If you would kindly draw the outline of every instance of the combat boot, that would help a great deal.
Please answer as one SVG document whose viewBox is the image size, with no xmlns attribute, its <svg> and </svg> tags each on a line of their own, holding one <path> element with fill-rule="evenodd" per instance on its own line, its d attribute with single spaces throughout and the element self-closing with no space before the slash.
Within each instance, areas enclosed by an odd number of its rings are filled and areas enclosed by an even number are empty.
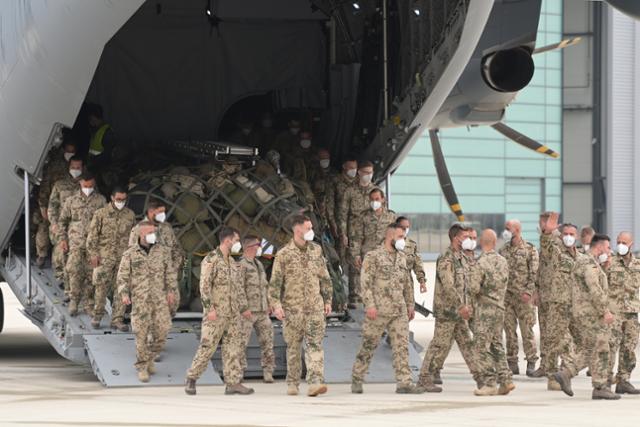
<svg viewBox="0 0 640 427">
<path fill-rule="evenodd" d="M 44 266 L 46 259 L 45 257 L 38 257 L 36 261 L 36 265 L 38 268 L 42 268 Z"/>
<path fill-rule="evenodd" d="M 504 384 L 500 384 L 498 391 L 499 396 L 500 395 L 507 395 L 516 388 L 515 384 L 511 383 L 513 382 L 509 382 Z"/>
<path fill-rule="evenodd" d="M 265 370 L 263 372 L 263 382 L 266 383 L 273 383 L 274 381 L 273 375 L 271 371 Z"/>
<path fill-rule="evenodd" d="M 78 313 L 78 309 L 77 302 L 73 300 L 70 300 L 68 308 L 69 314 L 72 317 L 76 317 Z"/>
<path fill-rule="evenodd" d="M 562 391 L 562 389 L 560 385 L 555 379 L 556 378 L 548 378 L 547 390 L 550 391 Z"/>
<path fill-rule="evenodd" d="M 188 395 L 195 395 L 196 393 L 196 381 L 195 379 L 187 378 L 185 382 L 185 393 Z"/>
<path fill-rule="evenodd" d="M 236 395 L 234 394 L 242 395 L 246 395 L 253 394 L 255 389 L 246 387 L 239 383 L 238 384 L 232 385 L 227 385 L 225 389 L 225 395 Z"/>
<path fill-rule="evenodd" d="M 98 317 L 94 316 L 91 322 L 91 324 L 92 328 L 96 329 L 100 329 L 101 317 Z"/>
<path fill-rule="evenodd" d="M 536 364 L 536 362 L 532 361 L 527 361 L 526 376 L 528 377 L 532 377 L 536 370 L 535 366 Z"/>
<path fill-rule="evenodd" d="M 354 394 L 362 394 L 363 392 L 363 386 L 362 382 L 356 381 L 352 381 L 351 388 L 351 392 Z"/>
<path fill-rule="evenodd" d="M 117 330 L 121 332 L 128 332 L 129 330 L 129 326 L 125 324 L 121 321 L 116 321 L 111 324 L 111 329 Z"/>
<path fill-rule="evenodd" d="M 566 369 L 562 369 L 564 370 L 559 371 L 554 374 L 554 378 L 560 386 L 562 391 L 569 396 L 573 396 L 574 394 L 572 390 L 571 383 L 571 375 Z"/>
<path fill-rule="evenodd" d="M 474 390 L 474 395 L 479 396 L 493 396 L 497 395 L 498 391 L 498 389 L 494 386 L 490 386 L 484 385 L 482 388 Z"/>
<path fill-rule="evenodd" d="M 631 383 L 625 380 L 618 380 L 616 385 L 615 392 L 617 394 L 640 394 L 640 389 L 635 388 Z"/>
<path fill-rule="evenodd" d="M 299 388 L 297 384 L 288 384 L 287 393 L 287 395 L 294 396 L 299 394 Z"/>
<path fill-rule="evenodd" d="M 440 370 L 438 370 L 434 372 L 433 379 L 433 383 L 438 385 L 442 385 L 443 383 L 440 372 Z"/>
<path fill-rule="evenodd" d="M 71 299 L 70 298 L 69 296 L 65 294 L 63 298 L 63 300 L 65 303 L 69 303 Z"/>
<path fill-rule="evenodd" d="M 148 373 L 152 375 L 156 373 L 157 371 L 155 365 L 155 364 L 152 359 L 152 361 L 148 362 L 147 369 Z"/>
<path fill-rule="evenodd" d="M 328 389 L 326 385 L 324 384 L 313 384 L 309 386 L 307 394 L 310 397 L 315 397 L 319 395 L 324 394 L 326 393 Z"/>
<path fill-rule="evenodd" d="M 533 378 L 541 378 L 546 376 L 546 372 L 544 368 L 541 366 L 531 374 L 532 379 Z"/>
<path fill-rule="evenodd" d="M 413 384 L 398 384 L 396 388 L 396 393 L 399 394 L 421 394 L 425 392 L 425 390 L 421 387 L 417 386 Z"/>
<path fill-rule="evenodd" d="M 592 399 L 595 400 L 617 400 L 621 398 L 622 397 L 618 394 L 612 392 L 612 391 L 605 387 L 600 387 L 602 388 L 594 388 L 592 394 Z"/>
<path fill-rule="evenodd" d="M 147 369 L 141 369 L 143 370 L 139 370 L 137 375 L 140 382 L 146 383 L 149 382 L 150 377 L 148 372 Z"/>
<path fill-rule="evenodd" d="M 508 366 L 511 371 L 513 375 L 519 375 L 519 366 L 517 361 L 508 361 Z"/>
<path fill-rule="evenodd" d="M 442 388 L 434 384 L 431 379 L 427 378 L 428 379 L 423 379 L 418 381 L 417 387 L 423 391 L 421 392 L 434 393 L 438 393 L 442 392 Z"/>
</svg>

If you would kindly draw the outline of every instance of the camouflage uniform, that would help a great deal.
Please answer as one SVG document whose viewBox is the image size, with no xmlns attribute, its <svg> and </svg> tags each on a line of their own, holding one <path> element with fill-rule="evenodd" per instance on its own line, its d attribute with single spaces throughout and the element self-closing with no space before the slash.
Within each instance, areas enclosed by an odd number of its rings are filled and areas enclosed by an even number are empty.
<svg viewBox="0 0 640 427">
<path fill-rule="evenodd" d="M 137 370 L 144 370 L 164 348 L 167 336 L 171 328 L 171 321 L 167 299 L 168 292 L 176 292 L 175 272 L 172 267 L 170 251 L 161 245 L 153 245 L 148 249 L 137 244 L 129 247 L 122 256 L 117 275 L 117 298 L 121 300 L 125 295 L 129 297 L 132 303 L 131 320 L 132 328 L 135 334 L 136 354 L 136 361 L 135 366 Z"/>
<path fill-rule="evenodd" d="M 577 326 L 573 331 L 576 350 L 575 361 L 565 361 L 566 370 L 574 377 L 587 366 L 591 372 L 593 388 L 599 389 L 607 386 L 609 367 L 609 347 L 610 327 L 604 323 L 603 317 L 609 308 L 607 293 L 608 287 L 606 274 L 591 254 L 577 257 L 573 272 L 574 284 L 572 288 L 572 322 Z"/>
<path fill-rule="evenodd" d="M 383 207 L 382 212 L 378 215 L 369 207 L 354 224 L 352 232 L 353 238 L 350 238 L 350 249 L 352 258 L 360 257 L 362 259 L 370 251 L 378 247 L 384 239 L 385 233 L 388 225 L 395 222 L 397 217 L 395 213 Z"/>
<path fill-rule="evenodd" d="M 241 382 L 243 375 L 242 361 L 244 352 L 241 313 L 245 312 L 248 308 L 246 296 L 242 284 L 241 270 L 238 264 L 231 256 L 225 257 L 218 247 L 206 256 L 202 262 L 201 267 L 200 289 L 203 307 L 204 317 L 202 321 L 201 338 L 200 344 L 187 375 L 188 379 L 197 380 L 205 371 L 220 342 L 222 347 L 223 373 L 225 384 L 230 385 L 235 385 Z M 217 320 L 208 320 L 207 315 L 213 308 L 216 312 Z"/>
<path fill-rule="evenodd" d="M 467 282 L 467 275 L 469 267 L 474 261 L 468 258 L 460 252 L 455 252 L 451 247 L 438 258 L 436 265 L 436 277 L 433 307 L 434 315 L 436 319 L 433 338 L 426 352 L 420 373 L 420 382 L 432 381 L 434 374 L 442 368 L 445 360 L 455 340 L 469 369 L 476 380 L 478 380 L 473 351 L 473 344 L 469 327 L 467 322 L 459 316 L 458 309 L 467 303 L 465 293 Z"/>
<path fill-rule="evenodd" d="M 369 194 L 376 186 L 370 183 L 366 187 L 357 183 L 354 185 L 347 187 L 339 202 L 337 218 L 339 231 L 347 235 L 350 245 L 352 240 L 357 239 L 356 230 L 370 204 Z M 349 297 L 351 302 L 355 302 L 360 297 L 359 280 L 359 271 L 355 266 L 355 261 L 350 250 L 349 255 Z"/>
<path fill-rule="evenodd" d="M 616 318 L 611 328 L 609 371 L 609 377 L 613 379 L 613 371 L 617 353 L 619 350 L 617 379 L 619 383 L 623 381 L 629 381 L 631 373 L 636 366 L 636 357 L 635 350 L 638 344 L 640 329 L 638 322 L 638 313 L 640 309 L 640 302 L 638 295 L 640 284 L 640 260 L 630 254 L 623 257 L 619 255 L 613 257 L 611 264 L 607 272 L 609 305 Z"/>
<path fill-rule="evenodd" d="M 471 324 L 473 332 L 474 354 L 480 382 L 486 386 L 495 387 L 497 382 L 504 384 L 510 383 L 512 374 L 508 367 L 502 339 L 502 333 L 504 325 L 504 303 L 509 277 L 509 269 L 507 261 L 495 251 L 485 252 L 479 257 L 475 265 L 470 268 L 469 292 L 473 297 L 473 318 Z"/>
<path fill-rule="evenodd" d="M 311 178 L 311 185 L 315 198 L 318 209 L 318 213 L 330 228 L 332 230 L 337 230 L 337 227 L 335 213 L 336 209 L 335 202 L 334 189 L 336 184 L 337 174 L 332 170 L 328 169 L 323 169 L 319 166 L 315 168 Z"/>
<path fill-rule="evenodd" d="M 59 219 L 64 201 L 66 200 L 78 191 L 80 187 L 79 180 L 75 179 L 68 174 L 66 177 L 55 182 L 52 188 L 49 200 L 47 213 L 50 225 L 50 238 L 53 245 L 52 262 L 55 275 L 58 280 L 63 280 L 65 284 L 65 293 L 69 292 L 69 281 L 65 274 L 65 267 L 67 259 L 67 255 L 60 247 L 59 242 L 57 237 L 60 231 Z M 52 232 L 55 228 L 56 232 Z"/>
<path fill-rule="evenodd" d="M 314 243 L 309 242 L 302 248 L 298 247 L 293 239 L 279 251 L 274 261 L 270 283 L 269 303 L 273 310 L 282 308 L 286 314 L 283 323 L 283 334 L 287 347 L 287 385 L 299 385 L 302 370 L 301 359 L 302 340 L 305 339 L 305 362 L 307 370 L 307 383 L 312 384 L 320 384 L 324 382 L 324 356 L 322 344 L 326 325 L 324 313 L 324 305 L 332 305 L 332 284 L 321 248 Z"/>
<path fill-rule="evenodd" d="M 94 303 L 94 293 L 91 284 L 91 268 L 87 254 L 86 240 L 93 214 L 105 205 L 106 201 L 104 197 L 95 191 L 88 197 L 78 190 L 76 193 L 65 201 L 59 217 L 59 234 L 58 241 L 67 241 L 69 250 L 67 263 L 65 269 L 69 282 L 70 298 L 78 304 L 82 300 L 86 302 L 85 310 L 92 310 Z"/>
<path fill-rule="evenodd" d="M 108 205 L 96 211 L 91 222 L 87 238 L 87 254 L 89 258 L 99 257 L 99 266 L 94 269 L 92 278 L 95 291 L 95 302 L 94 317 L 101 318 L 105 313 L 106 297 L 113 291 L 111 324 L 123 321 L 126 308 L 122 303 L 115 292 L 115 280 L 121 258 L 128 246 L 130 231 L 135 223 L 135 215 L 133 211 L 126 207 L 121 210 L 116 209 L 111 202 Z"/>
<path fill-rule="evenodd" d="M 362 295 L 364 305 L 366 309 L 373 308 L 377 309 L 377 316 L 375 321 L 365 317 L 362 334 L 363 339 L 353 367 L 352 376 L 353 382 L 362 383 L 367 372 L 371 360 L 382 336 L 386 329 L 392 347 L 393 363 L 397 385 L 402 386 L 410 385 L 412 381 L 411 371 L 409 365 L 409 325 L 408 310 L 414 307 L 413 287 L 408 278 L 408 272 L 405 253 L 397 251 L 389 252 L 383 244 L 365 254 L 361 273 Z"/>
<path fill-rule="evenodd" d="M 426 275 L 424 269 L 424 264 L 419 252 L 417 248 L 417 243 L 411 239 L 408 238 L 404 240 L 406 241 L 404 252 L 407 258 L 407 264 L 410 278 L 412 270 L 416 274 L 416 279 L 421 283 L 426 282 Z M 413 278 L 411 278 L 411 283 L 413 283 Z"/>
<path fill-rule="evenodd" d="M 69 175 L 69 167 L 68 163 L 64 157 L 62 149 L 58 149 L 51 152 L 48 161 L 45 165 L 42 175 L 42 180 L 38 190 L 38 209 L 34 209 L 34 222 L 37 226 L 36 238 L 35 239 L 37 256 L 44 258 L 48 255 L 50 242 L 49 229 L 50 222 L 42 216 L 41 209 L 48 209 L 49 200 L 51 195 L 53 184 Z"/>
<path fill-rule="evenodd" d="M 528 362 L 534 362 L 538 360 L 536 341 L 533 329 L 536 322 L 536 315 L 534 306 L 530 303 L 525 303 L 520 299 L 523 292 L 531 295 L 535 293 L 539 261 L 538 251 L 533 245 L 521 239 L 520 244 L 514 246 L 512 242 L 506 242 L 499 252 L 507 261 L 509 265 L 509 283 L 505 299 L 505 323 L 504 328 L 506 336 L 507 350 L 507 361 L 517 363 L 519 350 L 517 328 L 520 327 L 525 355 Z"/>
<path fill-rule="evenodd" d="M 544 323 L 546 328 L 542 335 L 545 341 L 545 364 L 544 368 L 547 375 L 551 379 L 558 370 L 558 360 L 560 356 L 565 364 L 569 358 L 574 358 L 573 351 L 573 342 L 570 331 L 571 327 L 571 294 L 574 280 L 572 274 L 576 260 L 580 255 L 575 248 L 567 248 L 563 243 L 557 231 L 552 234 L 541 234 L 541 252 L 545 252 L 549 275 L 538 286 L 540 305 L 544 307 L 545 319 Z"/>
<path fill-rule="evenodd" d="M 254 319 L 250 320 L 243 318 L 243 339 L 244 349 L 246 349 L 250 339 L 252 330 L 255 330 L 261 350 L 261 360 L 263 371 L 273 374 L 275 368 L 274 339 L 273 326 L 269 315 L 268 292 L 268 282 L 264 267 L 258 259 L 250 260 L 243 258 L 239 262 L 244 283 L 244 289 L 249 309 L 252 313 Z M 246 367 L 246 352 L 245 350 L 243 368 Z"/>
<path fill-rule="evenodd" d="M 332 220 L 337 232 L 337 250 L 340 257 L 341 263 L 344 269 L 348 269 L 347 256 L 347 247 L 344 246 L 340 235 L 348 235 L 348 230 L 341 228 L 341 224 L 339 222 L 339 209 L 343 195 L 345 194 L 348 188 L 357 184 L 356 178 L 351 178 L 342 173 L 337 175 L 333 185 L 328 188 L 326 197 L 327 209 L 328 211 L 332 205 L 333 206 L 332 210 L 329 214 L 328 219 L 329 224 L 332 225 Z"/>
<path fill-rule="evenodd" d="M 184 261 L 185 255 L 184 251 L 176 236 L 171 224 L 167 222 L 159 223 L 152 221 L 156 227 L 157 243 L 168 247 L 171 251 L 171 257 L 176 274 L 174 276 L 177 282 L 180 278 L 180 273 Z M 132 228 L 129 237 L 129 246 L 135 245 L 139 237 L 139 230 L 140 224 L 149 220 L 146 217 Z M 174 316 L 180 304 L 180 298 L 179 289 L 176 281 L 176 298 L 174 306 L 170 307 L 172 316 Z"/>
</svg>

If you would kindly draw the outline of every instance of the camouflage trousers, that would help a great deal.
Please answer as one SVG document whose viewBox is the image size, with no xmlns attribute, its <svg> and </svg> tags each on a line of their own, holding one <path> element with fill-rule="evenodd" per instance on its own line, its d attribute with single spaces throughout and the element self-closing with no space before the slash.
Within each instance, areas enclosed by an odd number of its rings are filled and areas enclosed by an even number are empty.
<svg viewBox="0 0 640 427">
<path fill-rule="evenodd" d="M 507 353 L 507 361 L 518 362 L 519 345 L 518 340 L 517 330 L 519 326 L 522 337 L 524 351 L 526 360 L 530 362 L 535 362 L 538 360 L 536 340 L 533 328 L 536 322 L 535 306 L 522 302 L 520 294 L 512 292 L 507 292 L 505 298 L 505 320 L 504 328 L 506 337 Z"/>
<path fill-rule="evenodd" d="M 546 337 L 547 323 L 547 306 L 549 305 L 539 301 L 537 309 L 537 315 L 539 327 L 540 337 L 540 367 L 546 367 L 548 363 L 547 359 L 547 341 Z"/>
<path fill-rule="evenodd" d="M 201 338 L 199 347 L 195 355 L 191 366 L 187 373 L 187 378 L 197 380 L 205 371 L 209 365 L 214 354 L 221 342 L 222 350 L 223 373 L 225 385 L 235 385 L 240 383 L 243 377 L 242 363 L 244 350 L 242 339 L 241 322 L 240 315 L 235 316 L 227 316 L 219 317 L 213 321 L 205 319 L 202 321 Z"/>
<path fill-rule="evenodd" d="M 74 248 L 69 250 L 65 272 L 68 278 L 69 286 L 69 295 L 72 300 L 79 304 L 83 300 L 85 304 L 85 310 L 93 310 L 94 304 L 94 296 L 93 287 L 91 283 L 92 275 L 92 271 L 87 254 L 85 249 L 78 248 Z"/>
<path fill-rule="evenodd" d="M 326 326 L 324 312 L 320 311 L 315 313 L 299 313 L 287 312 L 283 324 L 283 337 L 287 346 L 286 352 L 287 362 L 287 376 L 286 380 L 287 384 L 293 384 L 298 385 L 300 381 L 302 372 L 302 345 L 304 339 L 305 347 L 304 352 L 306 369 L 307 371 L 306 379 L 309 384 L 320 384 L 324 382 L 324 354 L 322 345 Z"/>
<path fill-rule="evenodd" d="M 171 329 L 171 319 L 169 315 L 169 311 L 166 301 L 152 304 L 144 304 L 138 305 L 134 297 L 132 303 L 134 308 L 132 312 L 131 321 L 132 329 L 135 335 L 136 353 L 136 359 L 135 368 L 140 371 L 147 368 L 149 363 L 162 351 L 165 345 L 168 333 Z"/>
<path fill-rule="evenodd" d="M 106 309 L 106 300 L 109 295 L 113 295 L 111 302 L 112 308 L 111 323 L 122 322 L 124 318 L 126 307 L 121 300 L 116 294 L 115 290 L 116 284 L 116 277 L 119 265 L 120 257 L 116 260 L 106 259 L 101 259 L 100 263 L 97 268 L 93 269 L 92 279 L 95 295 L 95 301 L 94 316 L 100 318 L 105 315 Z"/>
<path fill-rule="evenodd" d="M 38 257 L 45 258 L 48 256 L 50 244 L 49 233 L 49 221 L 43 218 L 41 214 L 40 209 L 36 209 L 33 213 L 33 223 L 36 227 L 35 240 L 36 253 Z"/>
<path fill-rule="evenodd" d="M 592 381 L 593 388 L 599 388 L 607 386 L 609 367 L 609 357 L 610 349 L 609 345 L 610 333 L 610 327 L 604 323 L 602 316 L 591 313 L 575 313 L 571 320 L 572 324 L 571 330 L 573 334 L 575 349 L 575 361 L 565 361 L 565 366 L 572 376 L 576 376 L 580 371 L 587 367 L 591 370 Z"/>
<path fill-rule="evenodd" d="M 474 307 L 473 319 L 471 323 L 471 327 L 473 332 L 473 352 L 479 380 L 482 384 L 494 387 L 497 383 L 504 384 L 511 382 L 512 374 L 508 366 L 504 347 L 502 334 L 504 326 L 504 309 L 490 304 L 476 304 Z"/>
<path fill-rule="evenodd" d="M 347 250 L 347 255 L 349 267 L 348 271 L 349 287 L 349 292 L 348 297 L 349 303 L 355 303 L 360 301 L 360 269 L 356 268 L 355 264 L 355 260 L 351 254 Z"/>
<path fill-rule="evenodd" d="M 387 331 L 392 349 L 393 364 L 397 385 L 407 385 L 412 383 L 411 371 L 409 365 L 409 323 L 407 314 L 403 312 L 403 315 L 397 316 L 378 316 L 374 321 L 366 318 L 363 325 L 362 342 L 352 369 L 352 380 L 355 382 L 363 382 L 373 356 L 385 331 Z"/>
<path fill-rule="evenodd" d="M 261 362 L 263 370 L 272 374 L 275 369 L 274 335 L 272 322 L 267 312 L 252 312 L 253 318 L 251 321 L 243 317 L 242 320 L 243 325 L 242 330 L 242 341 L 244 350 L 242 367 L 244 372 L 247 366 L 246 349 L 250 340 L 252 331 L 255 330 L 256 334 L 261 350 Z"/>
<path fill-rule="evenodd" d="M 611 328 L 611 337 L 609 341 L 610 347 L 609 372 L 609 377 L 613 380 L 614 370 L 614 366 L 616 358 L 616 353 L 619 352 L 618 359 L 618 369 L 616 377 L 619 381 L 629 381 L 631 373 L 635 367 L 636 363 L 636 355 L 635 351 L 638 344 L 640 329 L 637 313 L 621 313 L 616 315 L 615 321 Z"/>
<path fill-rule="evenodd" d="M 66 274 L 67 253 L 64 252 L 60 246 L 60 244 L 50 230 L 49 236 L 53 247 L 52 254 L 52 265 L 56 279 L 64 282 L 65 289 L 65 293 L 68 294 L 69 290 L 69 282 L 68 278 Z"/>
<path fill-rule="evenodd" d="M 546 374 L 549 378 L 553 378 L 553 376 L 558 370 L 559 359 L 561 359 L 563 366 L 574 362 L 574 357 L 573 339 L 570 331 L 571 315 L 571 305 L 563 303 L 550 302 L 543 304 L 544 309 L 540 308 L 540 312 L 544 312 L 544 322 L 540 321 L 540 326 L 545 328 L 541 338 L 541 347 L 545 348 L 544 366 Z"/>
<path fill-rule="evenodd" d="M 467 322 L 461 319 L 436 318 L 433 338 L 426 352 L 420 372 L 420 381 L 432 380 L 435 373 L 441 370 L 455 340 L 469 369 L 476 381 L 478 380 L 478 373 L 476 368 L 473 350 L 473 343 L 470 330 Z"/>
</svg>

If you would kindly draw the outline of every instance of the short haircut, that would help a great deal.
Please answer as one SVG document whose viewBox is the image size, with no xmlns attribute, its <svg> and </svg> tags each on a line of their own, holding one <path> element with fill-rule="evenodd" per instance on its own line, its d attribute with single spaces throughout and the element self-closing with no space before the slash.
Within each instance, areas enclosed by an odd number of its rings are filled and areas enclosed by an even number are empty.
<svg viewBox="0 0 640 427">
<path fill-rule="evenodd" d="M 379 193 L 383 199 L 384 197 L 385 199 L 385 195 L 383 191 L 383 190 L 377 187 L 376 187 L 369 192 L 369 196 L 370 196 L 375 193 Z"/>
<path fill-rule="evenodd" d="M 387 230 L 392 229 L 396 230 L 399 229 L 404 231 L 404 229 L 403 227 L 398 224 L 400 223 L 395 222 L 393 223 L 388 224 L 387 229 Z"/>
<path fill-rule="evenodd" d="M 357 157 L 355 154 L 351 153 L 348 153 L 343 159 L 342 164 L 346 163 L 347 162 L 357 162 Z"/>
<path fill-rule="evenodd" d="M 162 207 L 166 207 L 165 203 L 160 200 L 156 198 L 152 198 L 148 201 L 146 210 L 148 211 L 151 210 L 155 210 Z"/>
<path fill-rule="evenodd" d="M 249 234 L 242 239 L 242 242 L 243 246 L 252 242 L 261 242 L 261 238 L 255 235 Z"/>
<path fill-rule="evenodd" d="M 591 245 L 592 247 L 596 245 L 605 241 L 610 241 L 610 239 L 608 235 L 596 233 L 593 237 L 591 243 Z"/>
<path fill-rule="evenodd" d="M 85 181 L 89 181 L 94 180 L 96 179 L 94 174 L 93 173 L 89 171 L 84 171 L 80 177 L 80 180 Z"/>
<path fill-rule="evenodd" d="M 366 160 L 363 161 L 359 161 L 358 164 L 358 169 L 362 169 L 368 167 L 374 168 L 374 164 L 370 161 Z"/>
<path fill-rule="evenodd" d="M 397 216 L 396 223 L 399 224 L 403 221 L 409 221 L 409 218 L 408 218 L 404 216 L 399 216 L 398 218 Z"/>
<path fill-rule="evenodd" d="M 225 226 L 223 227 L 222 227 L 218 234 L 219 242 L 221 243 L 228 238 L 232 238 L 234 235 L 239 234 L 238 231 L 234 228 Z"/>
<path fill-rule="evenodd" d="M 291 226 L 292 228 L 298 225 L 302 225 L 306 222 L 310 222 L 311 220 L 308 216 L 302 215 L 295 215 L 291 220 Z"/>
<path fill-rule="evenodd" d="M 575 224 L 569 223 L 563 223 L 561 227 L 561 231 L 564 231 L 565 228 L 575 228 L 577 232 L 578 228 Z"/>
<path fill-rule="evenodd" d="M 66 147 L 70 146 L 76 148 L 77 148 L 77 144 L 75 140 L 70 136 L 65 136 L 65 137 L 62 143 L 62 147 Z"/>
<path fill-rule="evenodd" d="M 93 103 L 90 103 L 86 105 L 86 110 L 87 116 L 93 116 L 97 118 L 102 119 L 103 117 L 103 109 L 101 105 Z"/>
<path fill-rule="evenodd" d="M 70 158 L 69 162 L 79 162 L 77 161 L 84 163 L 84 161 L 83 157 L 77 154 Z"/>
<path fill-rule="evenodd" d="M 110 194 L 113 196 L 114 196 L 118 193 L 122 193 L 127 194 L 127 190 L 123 187 L 118 185 L 113 187 Z"/>
<path fill-rule="evenodd" d="M 451 241 L 462 232 L 469 230 L 467 229 L 469 228 L 464 225 L 459 223 L 454 223 L 450 228 L 448 232 L 449 237 L 450 241 Z"/>
<path fill-rule="evenodd" d="M 580 232 L 581 237 L 583 237 L 588 235 L 592 235 L 596 234 L 595 230 L 590 226 L 586 225 L 588 226 L 583 226 Z"/>
</svg>

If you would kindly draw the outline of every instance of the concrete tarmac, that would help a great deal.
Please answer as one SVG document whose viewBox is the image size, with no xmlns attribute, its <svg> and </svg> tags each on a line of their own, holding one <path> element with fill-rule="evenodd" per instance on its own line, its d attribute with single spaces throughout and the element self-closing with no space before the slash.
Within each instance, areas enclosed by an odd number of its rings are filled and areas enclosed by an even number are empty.
<svg viewBox="0 0 640 427">
<path fill-rule="evenodd" d="M 0 336 L 0 426 L 98 426 L 107 427 L 136 426 L 140 427 L 211 426 L 403 426 L 411 425 L 448 426 L 621 426 L 637 424 L 640 417 L 640 397 L 625 396 L 617 402 L 591 401 L 590 380 L 583 373 L 574 380 L 575 397 L 571 398 L 560 392 L 546 391 L 546 380 L 529 379 L 523 375 L 515 377 L 516 389 L 511 395 L 481 398 L 473 396 L 474 384 L 455 345 L 443 371 L 444 393 L 411 396 L 394 394 L 394 384 L 365 384 L 364 395 L 352 395 L 348 384 L 330 385 L 328 394 L 317 398 L 285 396 L 286 387 L 282 378 L 272 385 L 250 382 L 257 392 L 251 396 L 223 396 L 223 387 L 199 387 L 197 397 L 186 396 L 181 387 L 106 389 L 97 380 L 89 368 L 75 365 L 58 356 L 38 330 L 18 311 L 20 307 L 7 285 L 2 283 L 6 307 L 5 330 Z M 411 324 L 419 344 L 427 345 L 433 333 L 433 319 L 418 319 Z M 636 383 L 640 385 L 640 377 L 635 374 Z"/>
</svg>

